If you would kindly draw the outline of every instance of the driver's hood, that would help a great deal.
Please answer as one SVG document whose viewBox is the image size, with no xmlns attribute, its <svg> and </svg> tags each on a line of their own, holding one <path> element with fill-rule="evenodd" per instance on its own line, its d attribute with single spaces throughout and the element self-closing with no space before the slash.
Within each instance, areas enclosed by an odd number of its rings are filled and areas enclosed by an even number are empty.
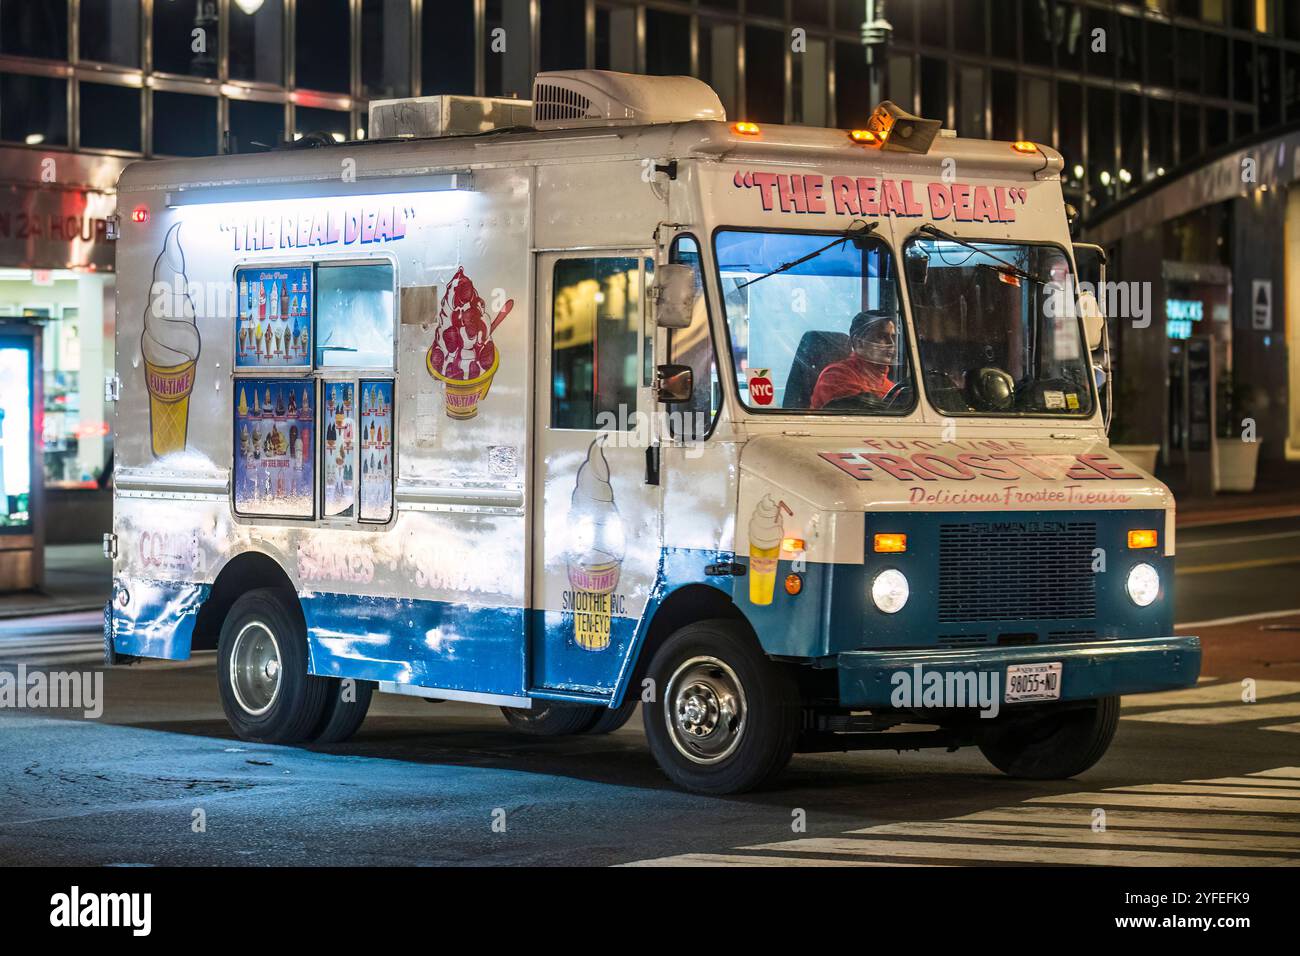
<svg viewBox="0 0 1300 956">
<path fill-rule="evenodd" d="M 864 512 L 986 511 L 990 512 L 1093 511 L 1143 509 L 1166 511 L 1164 545 L 1172 552 L 1173 499 L 1166 486 L 1115 452 L 1106 441 L 1090 437 L 1071 439 L 978 439 L 946 441 L 930 438 L 842 438 L 771 435 L 749 439 L 741 454 L 741 475 L 737 532 L 737 551 L 748 547 L 748 520 L 756 508 L 766 515 L 777 502 L 788 536 L 797 532 L 814 538 L 836 526 L 852 538 Z"/>
</svg>

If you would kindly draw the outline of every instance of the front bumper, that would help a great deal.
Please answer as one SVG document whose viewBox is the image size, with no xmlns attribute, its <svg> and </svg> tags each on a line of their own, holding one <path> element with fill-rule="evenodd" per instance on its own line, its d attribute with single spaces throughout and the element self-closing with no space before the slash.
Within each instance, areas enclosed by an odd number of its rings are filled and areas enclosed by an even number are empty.
<svg viewBox="0 0 1300 956">
<path fill-rule="evenodd" d="M 996 675 L 999 695 L 1003 693 L 1007 665 L 1061 662 L 1061 700 L 1078 700 L 1182 688 L 1194 685 L 1199 677 L 1201 656 L 1199 636 L 1094 641 L 1051 645 L 873 651 L 861 650 L 837 654 L 840 704 L 848 708 L 888 708 L 900 673 L 911 681 L 918 665 L 923 673 L 962 675 L 986 673 Z"/>
</svg>

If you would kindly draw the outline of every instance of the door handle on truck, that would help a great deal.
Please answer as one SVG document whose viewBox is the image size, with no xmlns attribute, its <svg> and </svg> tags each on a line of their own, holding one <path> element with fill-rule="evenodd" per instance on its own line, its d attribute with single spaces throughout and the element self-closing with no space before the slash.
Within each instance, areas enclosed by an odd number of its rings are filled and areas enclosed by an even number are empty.
<svg viewBox="0 0 1300 956">
<path fill-rule="evenodd" d="M 646 485 L 658 486 L 660 482 L 660 447 L 657 443 L 646 447 L 646 464 L 645 481 Z"/>
</svg>

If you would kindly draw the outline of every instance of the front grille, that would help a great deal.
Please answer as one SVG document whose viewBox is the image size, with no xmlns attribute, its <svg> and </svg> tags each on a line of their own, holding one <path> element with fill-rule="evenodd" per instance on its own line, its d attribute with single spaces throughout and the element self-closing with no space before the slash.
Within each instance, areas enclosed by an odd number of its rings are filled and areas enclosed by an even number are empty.
<svg viewBox="0 0 1300 956">
<path fill-rule="evenodd" d="M 1090 619 L 1096 616 L 1095 576 L 1091 568 L 1096 540 L 1096 522 L 1059 520 L 990 520 L 940 525 L 938 621 L 945 623 L 985 621 Z"/>
</svg>

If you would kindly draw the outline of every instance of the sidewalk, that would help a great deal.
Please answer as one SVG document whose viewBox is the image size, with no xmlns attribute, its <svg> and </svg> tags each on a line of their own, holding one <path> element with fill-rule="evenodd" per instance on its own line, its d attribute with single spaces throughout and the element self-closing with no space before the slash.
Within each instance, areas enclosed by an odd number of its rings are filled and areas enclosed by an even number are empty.
<svg viewBox="0 0 1300 956">
<path fill-rule="evenodd" d="M 1157 472 L 1157 477 L 1169 484 L 1177 499 L 1177 524 L 1181 527 L 1216 524 L 1222 524 L 1296 516 L 1300 516 L 1300 462 L 1260 461 L 1255 490 L 1250 493 L 1224 493 L 1208 496 L 1194 497 L 1180 489 L 1182 475 L 1168 475 Z"/>
<path fill-rule="evenodd" d="M 76 611 L 101 610 L 109 598 L 111 586 L 111 564 L 103 555 L 102 546 L 97 544 L 47 545 L 45 552 L 45 585 L 42 592 L 0 594 L 0 619 Z"/>
</svg>

